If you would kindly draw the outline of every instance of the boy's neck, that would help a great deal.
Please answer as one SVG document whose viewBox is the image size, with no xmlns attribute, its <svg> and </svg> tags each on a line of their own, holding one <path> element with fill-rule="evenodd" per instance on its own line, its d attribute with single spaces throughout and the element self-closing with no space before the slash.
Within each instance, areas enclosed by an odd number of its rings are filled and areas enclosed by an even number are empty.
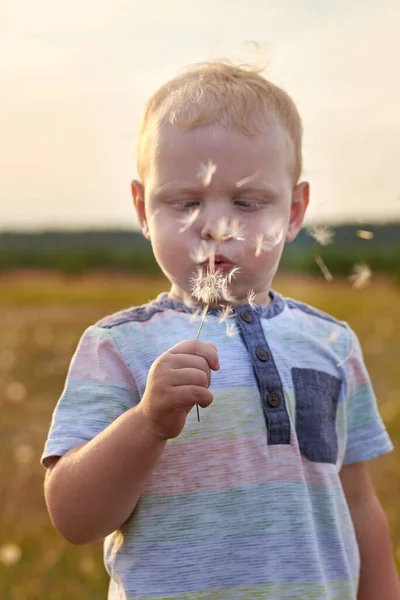
<svg viewBox="0 0 400 600">
<path fill-rule="evenodd" d="M 177 302 L 180 302 L 188 306 L 202 306 L 202 303 L 192 297 L 190 293 L 184 291 L 176 288 L 172 285 L 168 294 L 171 299 Z M 253 303 L 259 306 L 268 307 L 271 302 L 271 298 L 270 291 L 268 290 L 256 294 L 252 300 Z M 222 300 L 210 306 L 224 306 L 228 305 L 235 306 L 250 304 L 248 299 L 246 296 L 242 298 L 236 297 L 234 302 Z"/>
</svg>

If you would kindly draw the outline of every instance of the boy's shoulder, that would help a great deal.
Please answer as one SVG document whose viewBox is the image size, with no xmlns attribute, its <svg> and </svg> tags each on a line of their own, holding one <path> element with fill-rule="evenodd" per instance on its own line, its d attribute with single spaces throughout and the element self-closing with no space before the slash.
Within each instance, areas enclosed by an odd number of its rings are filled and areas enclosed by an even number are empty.
<svg viewBox="0 0 400 600">
<path fill-rule="evenodd" d="M 166 300 L 167 293 L 163 292 L 154 299 L 150 300 L 146 303 L 139 306 L 133 306 L 129 308 L 121 310 L 108 316 L 104 317 L 95 323 L 95 326 L 105 329 L 110 329 L 119 325 L 122 325 L 129 322 L 145 322 L 150 320 L 155 314 L 167 310 Z"/>
<path fill-rule="evenodd" d="M 340 320 L 329 314 L 311 305 L 302 302 L 292 298 L 285 298 L 284 300 L 287 307 L 290 311 L 299 311 L 305 315 L 326 321 L 332 323 L 345 329 L 348 329 L 348 323 L 344 321 Z"/>
</svg>

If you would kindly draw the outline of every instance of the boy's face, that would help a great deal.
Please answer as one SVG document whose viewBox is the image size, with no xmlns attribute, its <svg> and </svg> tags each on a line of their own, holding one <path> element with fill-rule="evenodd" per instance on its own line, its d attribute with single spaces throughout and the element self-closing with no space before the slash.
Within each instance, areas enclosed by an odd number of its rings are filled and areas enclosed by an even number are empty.
<svg viewBox="0 0 400 600">
<path fill-rule="evenodd" d="M 266 306 L 269 302 L 268 293 L 279 263 L 285 240 L 292 241 L 300 229 L 308 203 L 308 183 L 300 183 L 293 189 L 291 170 L 293 151 L 287 136 L 279 124 L 271 123 L 264 132 L 250 138 L 235 130 L 227 130 L 214 124 L 188 131 L 177 125 L 164 126 L 153 143 L 149 156 L 149 161 L 145 184 L 135 181 L 131 183 L 135 206 L 143 233 L 151 242 L 156 260 L 171 283 L 171 295 L 178 301 L 193 302 L 189 277 L 196 275 L 198 264 L 191 255 L 204 241 L 215 250 L 216 255 L 222 255 L 232 263 L 232 267 L 240 268 L 229 288 L 229 293 L 236 298 L 236 304 L 246 303 L 248 290 L 254 290 L 256 303 Z M 221 236 L 221 221 L 224 217 L 230 224 L 240 222 L 243 231 L 237 237 Z M 196 217 L 188 228 L 183 226 L 182 218 L 192 215 Z"/>
</svg>

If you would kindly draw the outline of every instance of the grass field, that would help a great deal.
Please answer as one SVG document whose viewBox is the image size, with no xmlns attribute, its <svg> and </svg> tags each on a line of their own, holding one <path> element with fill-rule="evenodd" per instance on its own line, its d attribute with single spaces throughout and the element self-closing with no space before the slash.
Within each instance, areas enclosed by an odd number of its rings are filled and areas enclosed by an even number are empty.
<svg viewBox="0 0 400 600">
<path fill-rule="evenodd" d="M 100 600 L 106 598 L 108 579 L 103 568 L 101 544 L 79 547 L 71 546 L 55 532 L 49 521 L 43 499 L 43 483 L 44 471 L 39 462 L 54 406 L 62 390 L 68 365 L 80 336 L 86 327 L 103 316 L 120 309 L 145 302 L 166 288 L 164 281 L 125 275 L 99 274 L 72 279 L 61 276 L 27 272 L 0 276 L 0 397 L 1 419 L 0 456 L 0 600 Z M 377 491 L 389 521 L 394 550 L 400 571 L 400 289 L 386 280 L 374 280 L 365 290 L 353 290 L 347 281 L 334 281 L 329 284 L 319 278 L 286 277 L 275 280 L 275 288 L 284 294 L 312 304 L 350 323 L 360 338 L 383 418 L 396 447 L 395 451 L 371 462 L 371 470 Z"/>
</svg>

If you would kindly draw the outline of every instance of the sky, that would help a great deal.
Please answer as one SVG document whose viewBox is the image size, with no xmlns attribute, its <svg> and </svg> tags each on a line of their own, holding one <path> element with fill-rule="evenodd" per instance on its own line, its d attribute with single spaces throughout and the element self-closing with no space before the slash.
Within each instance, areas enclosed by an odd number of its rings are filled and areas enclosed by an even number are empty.
<svg viewBox="0 0 400 600">
<path fill-rule="evenodd" d="M 0 230 L 11 229 L 137 227 L 130 194 L 130 181 L 136 176 L 135 151 L 138 117 L 145 101 L 159 86 L 189 64 L 223 57 L 238 62 L 254 61 L 256 54 L 252 42 L 258 42 L 267 65 L 266 77 L 284 88 L 296 102 L 304 124 L 304 179 L 311 183 L 311 199 L 306 222 L 328 224 L 349 221 L 356 222 L 400 220 L 400 79 L 398 75 L 400 4 L 399 0 L 245 0 L 192 0 L 148 0 L 141 2 L 122 0 L 1 0 L 0 13 Z"/>
</svg>

